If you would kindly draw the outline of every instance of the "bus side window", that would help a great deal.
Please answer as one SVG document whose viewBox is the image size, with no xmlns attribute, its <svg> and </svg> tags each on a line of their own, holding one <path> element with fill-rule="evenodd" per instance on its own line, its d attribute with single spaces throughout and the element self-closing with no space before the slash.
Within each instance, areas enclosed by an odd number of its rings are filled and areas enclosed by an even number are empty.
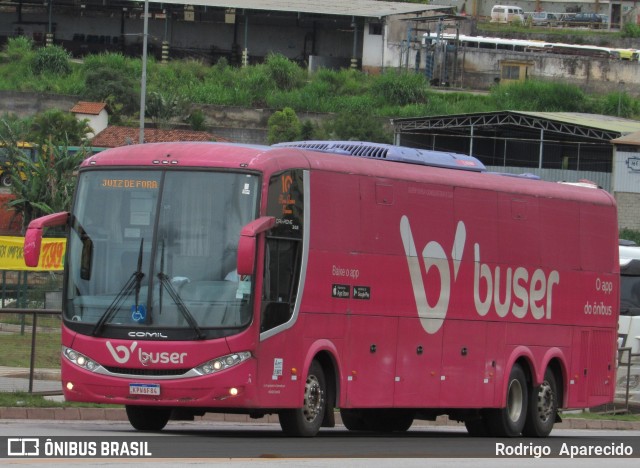
<svg viewBox="0 0 640 468">
<path fill-rule="evenodd" d="M 263 306 L 261 320 L 261 331 L 265 331 L 285 323 L 291 318 L 296 297 L 301 258 L 300 253 L 300 242 L 296 240 L 269 238 L 266 243 L 263 295 Z"/>
</svg>

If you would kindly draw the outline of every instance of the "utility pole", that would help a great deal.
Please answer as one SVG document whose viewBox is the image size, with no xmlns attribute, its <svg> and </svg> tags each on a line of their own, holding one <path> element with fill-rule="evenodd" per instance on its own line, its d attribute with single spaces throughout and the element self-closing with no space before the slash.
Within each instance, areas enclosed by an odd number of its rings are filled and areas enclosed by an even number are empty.
<svg viewBox="0 0 640 468">
<path fill-rule="evenodd" d="M 145 0 L 144 5 L 143 40 L 142 63 L 141 90 L 140 103 L 139 144 L 144 143 L 145 111 L 146 107 L 145 103 L 146 93 L 146 85 L 147 63 L 147 52 L 148 30 L 148 26 L 149 4 L 148 0 Z"/>
</svg>

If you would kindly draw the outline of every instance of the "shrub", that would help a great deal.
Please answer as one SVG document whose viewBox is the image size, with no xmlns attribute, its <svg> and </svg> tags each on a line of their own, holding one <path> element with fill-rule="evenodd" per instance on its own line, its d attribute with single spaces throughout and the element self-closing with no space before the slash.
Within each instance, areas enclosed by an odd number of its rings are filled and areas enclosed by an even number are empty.
<svg viewBox="0 0 640 468">
<path fill-rule="evenodd" d="M 24 58 L 30 59 L 33 54 L 33 43 L 32 39 L 24 36 L 19 36 L 14 38 L 9 38 L 4 49 L 4 54 L 8 62 L 14 62 L 26 59 Z"/>
<path fill-rule="evenodd" d="M 48 73 L 65 76 L 71 72 L 71 66 L 69 60 L 71 55 L 63 48 L 56 45 L 50 45 L 52 46 L 38 48 L 33 59 L 32 66 L 34 73 L 38 75 Z"/>
<path fill-rule="evenodd" d="M 266 59 L 265 64 L 266 72 L 275 83 L 278 89 L 288 91 L 300 87 L 304 81 L 305 76 L 305 72 L 296 64 L 280 54 L 269 54 Z"/>
<path fill-rule="evenodd" d="M 273 144 L 286 141 L 294 141 L 300 139 L 302 127 L 300 122 L 294 110 L 290 108 L 285 108 L 281 111 L 274 112 L 268 121 L 268 143 Z"/>
<path fill-rule="evenodd" d="M 398 105 L 402 106 L 414 103 L 421 103 L 426 102 L 428 84 L 423 74 L 407 72 L 398 72 L 389 70 L 374 79 L 372 90 L 373 94 L 381 96 L 388 104 Z"/>
<path fill-rule="evenodd" d="M 636 38 L 640 37 L 640 25 L 639 25 L 632 23 L 626 23 L 623 27 L 621 33 L 621 37 L 626 38 Z"/>
<path fill-rule="evenodd" d="M 555 112 L 559 111 L 570 112 L 585 112 L 589 104 L 585 95 L 577 86 L 558 82 L 548 82 L 530 79 L 523 82 L 498 85 L 493 87 L 490 93 L 496 109 L 503 110 L 518 110 Z"/>
<path fill-rule="evenodd" d="M 152 92 L 148 94 L 145 107 L 146 115 L 149 116 L 158 128 L 168 128 L 171 120 L 176 117 L 184 117 L 187 112 L 188 103 L 184 97 L 178 93 L 169 91 L 164 93 L 158 92 Z"/>
<path fill-rule="evenodd" d="M 622 239 L 630 240 L 636 242 L 636 244 L 640 245 L 640 231 L 631 229 L 629 228 L 624 228 L 620 230 L 619 234 L 619 238 Z"/>
<path fill-rule="evenodd" d="M 392 143 L 392 135 L 384 129 L 383 120 L 362 109 L 360 112 L 347 111 L 339 113 L 336 118 L 325 123 L 325 130 L 331 139 L 366 141 L 388 143 Z"/>
<path fill-rule="evenodd" d="M 190 126 L 192 130 L 197 131 L 204 131 L 206 128 L 206 118 L 204 112 L 200 109 L 195 109 L 189 114 L 185 120 Z"/>
<path fill-rule="evenodd" d="M 88 100 L 108 103 L 108 113 L 116 112 L 115 105 L 121 105 L 121 112 L 130 115 L 139 110 L 139 99 L 138 82 L 127 74 L 116 68 L 109 67 L 106 63 L 100 65 L 91 67 L 87 70 L 85 79 L 87 84 L 82 97 Z"/>
</svg>

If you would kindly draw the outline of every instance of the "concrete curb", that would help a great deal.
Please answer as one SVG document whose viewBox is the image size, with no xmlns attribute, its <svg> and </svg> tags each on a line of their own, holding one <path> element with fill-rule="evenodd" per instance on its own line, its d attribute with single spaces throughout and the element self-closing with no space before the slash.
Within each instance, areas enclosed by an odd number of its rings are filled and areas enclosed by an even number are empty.
<svg viewBox="0 0 640 468">
<path fill-rule="evenodd" d="M 0 407 L 0 420 L 45 420 L 68 421 L 76 420 L 85 421 L 128 421 L 124 408 L 79 408 L 75 407 L 53 408 L 46 408 Z M 579 418 L 565 418 L 562 423 L 557 423 L 554 428 L 561 429 L 612 430 L 640 430 L 640 421 L 598 420 L 594 420 Z M 278 415 L 269 415 L 262 419 L 251 419 L 248 415 L 208 413 L 201 417 L 196 417 L 195 421 L 206 421 L 244 423 L 258 422 L 263 423 L 278 423 Z M 446 416 L 440 416 L 434 421 L 415 420 L 414 426 L 462 426 L 464 424 L 449 420 Z M 336 423 L 341 424 L 340 416 L 336 413 Z"/>
</svg>

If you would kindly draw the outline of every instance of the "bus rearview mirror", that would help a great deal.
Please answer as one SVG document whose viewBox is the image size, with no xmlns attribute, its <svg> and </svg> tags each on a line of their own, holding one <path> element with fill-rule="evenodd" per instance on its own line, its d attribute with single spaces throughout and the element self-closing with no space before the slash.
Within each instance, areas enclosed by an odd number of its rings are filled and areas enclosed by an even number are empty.
<svg viewBox="0 0 640 468">
<path fill-rule="evenodd" d="M 238 244 L 237 263 L 237 272 L 239 276 L 253 275 L 255 271 L 255 263 L 257 247 L 257 238 L 260 233 L 265 232 L 272 228 L 275 224 L 275 217 L 268 216 L 264 216 L 255 220 L 244 226 L 241 230 Z"/>
<path fill-rule="evenodd" d="M 26 232 L 24 240 L 23 253 L 25 265 L 29 267 L 36 267 L 38 266 L 44 228 L 47 227 L 61 226 L 67 223 L 69 216 L 69 212 L 61 212 L 48 215 L 35 219 L 30 222 Z"/>
</svg>

